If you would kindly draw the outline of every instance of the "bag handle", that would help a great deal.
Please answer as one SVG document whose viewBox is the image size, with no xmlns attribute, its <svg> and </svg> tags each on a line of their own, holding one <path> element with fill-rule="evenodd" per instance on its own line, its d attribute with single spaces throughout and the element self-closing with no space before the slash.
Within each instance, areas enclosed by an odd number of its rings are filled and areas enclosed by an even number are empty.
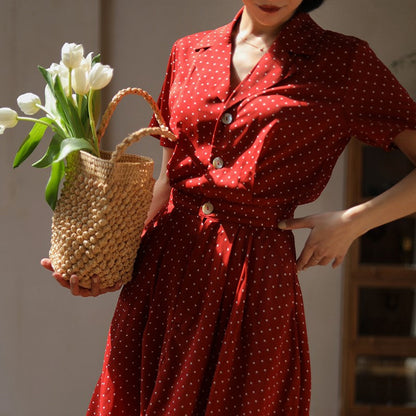
<svg viewBox="0 0 416 416">
<path fill-rule="evenodd" d="M 127 148 L 129 146 L 135 142 L 139 141 L 143 137 L 147 135 L 160 135 L 167 138 L 173 142 L 177 140 L 177 138 L 168 128 L 158 106 L 150 94 L 140 88 L 127 88 L 121 90 L 113 97 L 104 114 L 97 133 L 98 145 L 100 144 L 101 139 L 107 128 L 110 120 L 117 106 L 123 97 L 127 95 L 133 94 L 141 96 L 146 100 L 152 109 L 159 126 L 160 127 L 149 127 L 141 129 L 131 134 L 122 141 L 116 148 L 111 157 L 111 161 L 115 162 L 119 160 Z"/>
<path fill-rule="evenodd" d="M 111 162 L 115 162 L 119 161 L 122 156 L 127 148 L 132 144 L 139 141 L 142 137 L 150 135 L 160 135 L 166 137 L 172 141 L 176 141 L 177 139 L 175 135 L 171 132 L 165 127 L 151 127 L 143 128 L 131 134 L 127 137 L 119 144 L 117 145 L 115 150 L 111 155 Z"/>
</svg>

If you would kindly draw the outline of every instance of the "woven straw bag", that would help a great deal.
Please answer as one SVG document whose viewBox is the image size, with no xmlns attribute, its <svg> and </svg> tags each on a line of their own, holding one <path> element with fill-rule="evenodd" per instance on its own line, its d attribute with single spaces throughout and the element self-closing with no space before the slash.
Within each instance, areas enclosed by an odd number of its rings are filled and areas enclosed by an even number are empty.
<svg viewBox="0 0 416 416">
<path fill-rule="evenodd" d="M 67 281 L 73 273 L 80 277 L 79 286 L 87 288 L 91 288 L 91 276 L 96 273 L 100 278 L 100 288 L 111 287 L 120 281 L 124 284 L 132 278 L 133 267 L 139 245 L 144 224 L 151 201 L 154 182 L 153 175 L 154 160 L 144 156 L 123 154 L 129 145 L 148 135 L 161 135 L 173 141 L 177 138 L 168 130 L 156 104 L 148 93 L 138 88 L 128 88 L 117 93 L 108 106 L 97 134 L 101 138 L 118 103 L 126 94 L 136 94 L 145 98 L 152 108 L 160 127 L 144 128 L 132 133 L 118 145 L 113 153 L 101 151 L 101 159 L 83 151 L 74 153 L 68 158 L 64 184 L 52 218 L 52 229 L 51 246 L 49 254 L 54 270 L 62 275 Z"/>
</svg>

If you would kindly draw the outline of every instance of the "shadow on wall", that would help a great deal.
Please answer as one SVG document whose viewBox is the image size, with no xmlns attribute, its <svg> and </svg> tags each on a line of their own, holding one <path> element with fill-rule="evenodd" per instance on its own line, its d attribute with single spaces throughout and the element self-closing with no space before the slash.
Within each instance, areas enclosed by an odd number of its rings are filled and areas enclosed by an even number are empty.
<svg viewBox="0 0 416 416">
<path fill-rule="evenodd" d="M 391 63 L 390 68 L 400 82 L 407 90 L 413 99 L 416 100 L 416 51 L 414 51 L 401 57 Z"/>
</svg>

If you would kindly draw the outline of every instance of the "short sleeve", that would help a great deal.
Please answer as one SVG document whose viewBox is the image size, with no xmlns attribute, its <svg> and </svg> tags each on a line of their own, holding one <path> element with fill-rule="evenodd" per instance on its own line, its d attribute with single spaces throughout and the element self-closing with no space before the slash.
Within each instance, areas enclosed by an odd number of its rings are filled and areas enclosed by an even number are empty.
<svg viewBox="0 0 416 416">
<path fill-rule="evenodd" d="M 164 119 L 169 127 L 170 116 L 169 103 L 169 97 L 171 85 L 172 85 L 175 73 L 175 56 L 176 44 L 174 44 L 171 51 L 163 84 L 161 92 L 157 101 L 158 106 Z M 175 148 L 175 143 L 164 137 L 156 135 L 152 137 L 160 140 L 161 146 Z M 153 116 L 149 124 L 149 127 L 159 127 L 158 123 L 154 115 Z"/>
<path fill-rule="evenodd" d="M 345 106 L 347 121 L 351 128 L 352 135 L 363 142 L 389 150 L 394 146 L 393 139 L 401 132 L 407 129 L 416 130 L 416 104 L 390 71 L 378 58 L 366 42 L 360 41 L 353 56 L 350 68 L 345 100 Z"/>
</svg>

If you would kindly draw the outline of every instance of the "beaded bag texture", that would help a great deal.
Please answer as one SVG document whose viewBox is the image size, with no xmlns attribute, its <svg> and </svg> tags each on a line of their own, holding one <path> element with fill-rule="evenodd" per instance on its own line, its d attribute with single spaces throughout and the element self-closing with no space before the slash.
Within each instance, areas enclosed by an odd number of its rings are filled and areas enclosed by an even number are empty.
<svg viewBox="0 0 416 416">
<path fill-rule="evenodd" d="M 128 146 L 147 135 L 161 135 L 175 142 L 176 137 L 169 131 L 155 102 L 147 92 L 138 88 L 128 88 L 118 92 L 107 107 L 97 134 L 99 140 L 104 133 L 115 108 L 123 97 L 129 94 L 137 94 L 146 99 L 155 114 L 159 127 L 143 128 L 131 134 L 120 143 L 113 152 L 101 151 L 101 159 L 82 150 L 68 157 L 64 184 L 52 218 L 52 229 L 51 246 L 49 254 L 54 270 L 59 273 L 67 280 L 74 274 L 80 277 L 80 287 L 90 288 L 92 274 L 100 275 L 100 288 L 112 287 L 120 281 L 124 284 L 131 279 L 137 251 L 139 247 L 144 224 L 152 198 L 153 183 L 153 159 L 143 156 L 124 153 Z"/>
</svg>

